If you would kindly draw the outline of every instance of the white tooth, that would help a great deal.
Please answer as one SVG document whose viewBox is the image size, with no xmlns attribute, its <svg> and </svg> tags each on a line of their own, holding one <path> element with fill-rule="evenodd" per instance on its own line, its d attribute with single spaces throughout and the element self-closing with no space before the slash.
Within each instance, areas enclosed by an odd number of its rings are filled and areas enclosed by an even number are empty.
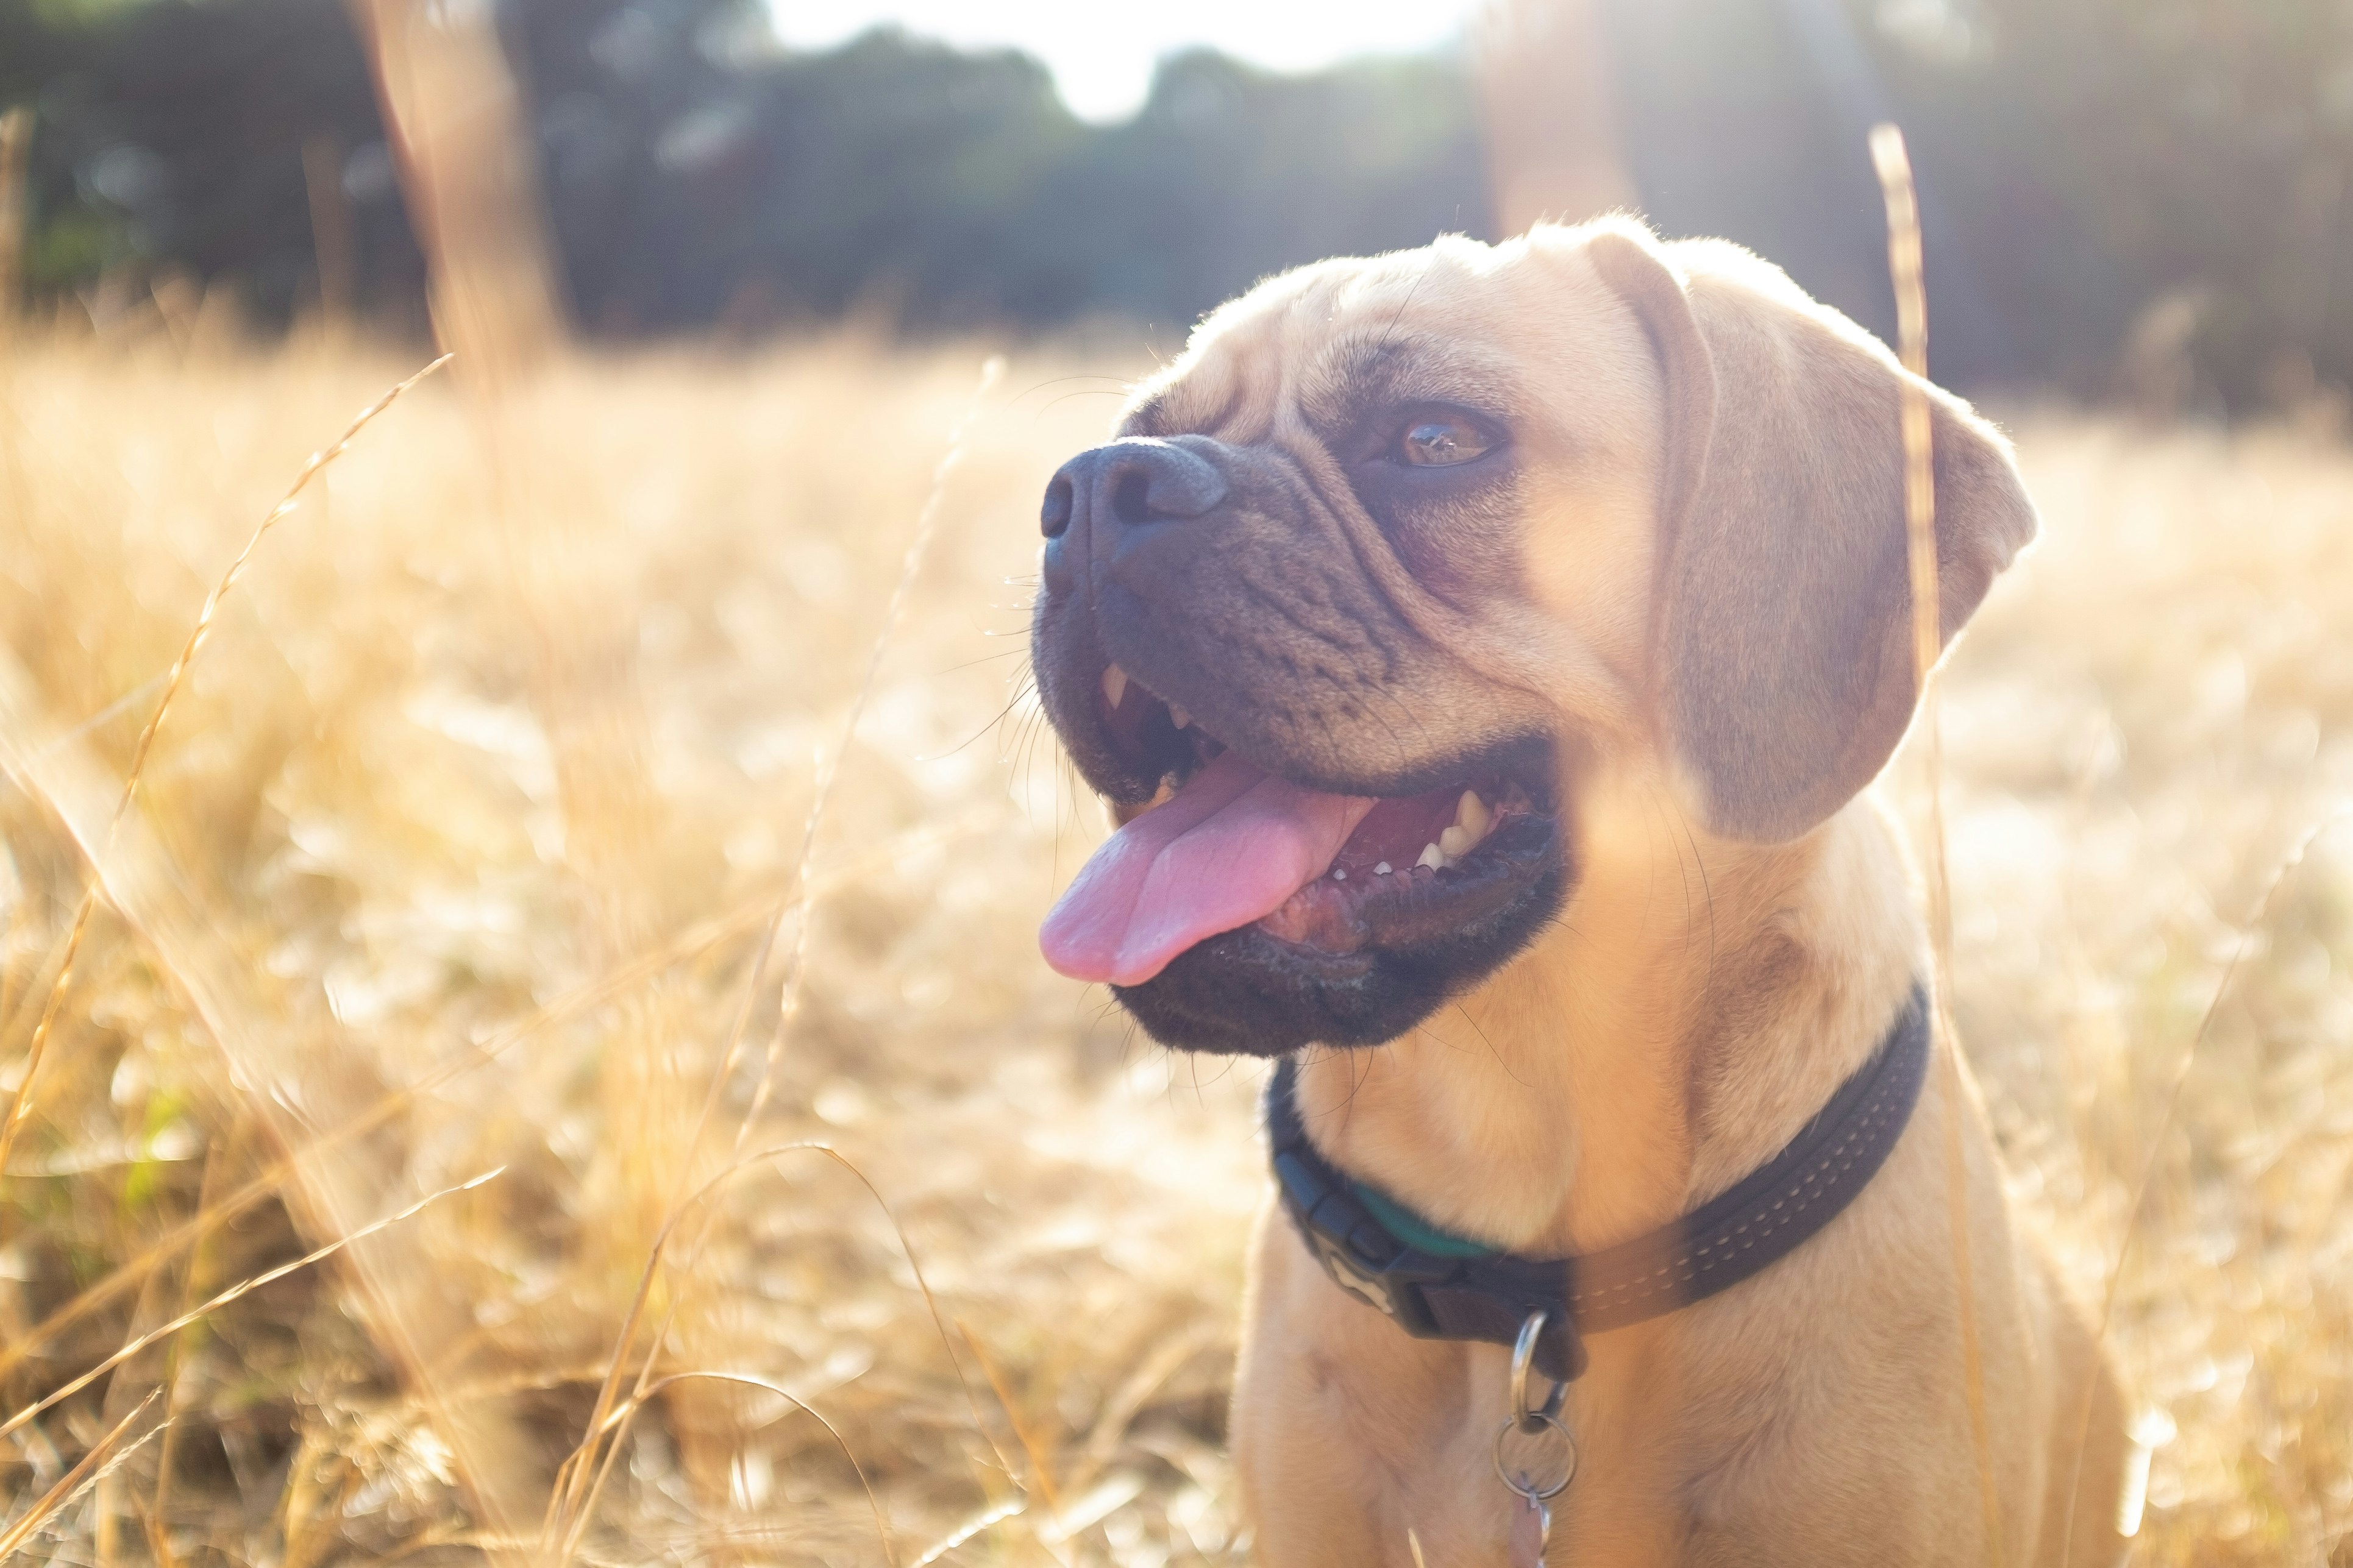
<svg viewBox="0 0 2353 1568">
<path fill-rule="evenodd" d="M 1475 842 L 1475 836 L 1461 826 L 1450 826 L 1440 834 L 1438 845 L 1442 854 L 1451 861 L 1459 858 L 1469 851 Z"/>
<path fill-rule="evenodd" d="M 1189 714 L 1178 705 L 1170 702 L 1168 709 L 1174 727 L 1181 731 L 1187 727 L 1191 721 Z"/>
<path fill-rule="evenodd" d="M 1383 861 L 1377 864 L 1374 869 L 1376 875 L 1388 875 L 1392 874 L 1393 868 L 1389 862 Z"/>
<path fill-rule="evenodd" d="M 1333 879 L 1336 881 L 1345 881 L 1347 876 L 1344 868 L 1335 868 L 1332 873 Z"/>
<path fill-rule="evenodd" d="M 1417 868 L 1442 868 L 1445 863 L 1445 858 L 1439 844 L 1431 843 L 1426 846 L 1416 864 Z"/>
<path fill-rule="evenodd" d="M 1117 664 L 1111 664 L 1105 669 L 1102 678 L 1102 689 L 1111 707 L 1115 710 L 1121 705 L 1130 678 Z"/>
<path fill-rule="evenodd" d="M 1467 829 L 1474 841 L 1484 837 L 1493 820 L 1493 814 L 1481 797 L 1473 791 L 1465 790 L 1458 805 L 1456 824 Z"/>
</svg>

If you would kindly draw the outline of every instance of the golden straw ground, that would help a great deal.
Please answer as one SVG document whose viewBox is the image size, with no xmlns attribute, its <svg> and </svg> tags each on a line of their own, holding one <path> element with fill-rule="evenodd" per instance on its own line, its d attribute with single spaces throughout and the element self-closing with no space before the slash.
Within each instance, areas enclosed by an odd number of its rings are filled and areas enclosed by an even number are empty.
<svg viewBox="0 0 2353 1568">
<path fill-rule="evenodd" d="M 792 889 L 820 755 L 837 747 L 984 344 L 901 353 L 849 335 L 726 360 L 663 353 L 556 363 L 509 427 L 530 460 L 567 476 L 557 517 L 594 621 L 533 620 L 477 434 L 452 384 L 428 383 L 335 464 L 226 601 L 149 765 L 134 818 L 267 1037 L 219 1046 L 148 943 L 100 907 L 2 1185 L 0 1415 L 24 1410 L 221 1291 L 309 1252 L 291 1171 L 313 1157 L 382 1174 L 375 1218 L 496 1166 L 506 1173 L 401 1224 L 411 1268 L 467 1313 L 413 1385 L 367 1278 L 332 1260 L 245 1294 L 74 1393 L 0 1445 L 0 1521 L 23 1520 L 170 1373 L 172 1484 L 135 1424 L 26 1543 L 32 1557 L 223 1560 L 471 1562 L 496 1546 L 434 1436 L 434 1406 L 499 1407 L 543 1487 L 582 1435 L 674 1184 L 646 1134 L 693 1118 L 717 1070 L 768 912 Z M 756 1380 L 635 1405 L 578 1560 L 884 1561 L 862 1468 L 903 1563 L 1238 1563 L 1219 1441 L 1240 1247 L 1260 1186 L 1248 1074 L 1162 1058 L 1035 959 L 1034 921 L 1100 827 L 1024 737 L 1019 637 L 1042 478 L 1103 430 L 1110 403 L 1061 378 L 1143 368 L 1074 350 L 1018 353 L 965 441 L 809 857 L 813 892 L 799 989 L 751 1150 L 818 1140 L 856 1163 L 902 1223 L 960 1355 L 966 1328 L 1004 1385 L 974 1407 L 888 1218 L 831 1161 L 762 1164 L 719 1187 L 653 1379 L 715 1371 Z M 2327 831 L 2251 926 L 2274 868 L 2353 774 L 2353 458 L 2322 435 L 2279 426 L 2229 437 L 2013 409 L 2048 539 L 1989 602 L 1941 684 L 1956 1016 L 2028 1205 L 2049 1220 L 2078 1286 L 2099 1291 L 2135 1211 L 2110 1332 L 2138 1387 L 2179 1426 L 2152 1470 L 2144 1563 L 2322 1562 L 2353 1520 L 2353 833 Z M 22 678 L 0 807 L 0 1090 L 14 1094 L 96 838 L 192 613 L 314 442 L 409 366 L 314 347 L 192 356 L 133 322 L 108 340 L 32 334 L 11 373 L 25 510 L 9 513 L 0 635 Z M 642 719 L 644 792 L 584 810 L 562 747 L 620 745 L 620 730 L 579 728 L 549 669 L 626 679 Z M 1033 1447 L 1074 1531 L 1014 1491 Z M 270 1084 L 300 1136 L 282 1152 L 252 1130 Z M 718 1108 L 742 1120 L 760 1088 L 748 1048 Z M 2245 953 L 2163 1120 L 2224 967 Z M 84 793 L 42 797 L 71 761 Z"/>
</svg>

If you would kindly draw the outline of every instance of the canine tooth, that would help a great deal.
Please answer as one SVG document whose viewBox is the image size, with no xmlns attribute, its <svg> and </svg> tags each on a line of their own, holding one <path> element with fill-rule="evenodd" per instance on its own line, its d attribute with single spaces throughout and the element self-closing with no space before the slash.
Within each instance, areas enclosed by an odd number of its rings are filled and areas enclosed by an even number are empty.
<svg viewBox="0 0 2353 1568">
<path fill-rule="evenodd" d="M 1459 858 L 1469 851 L 1475 842 L 1475 836 L 1461 826 L 1451 826 L 1440 832 L 1438 843 L 1439 849 L 1451 861 Z"/>
<path fill-rule="evenodd" d="M 1167 705 L 1174 728 L 1180 731 L 1186 729 L 1191 722 L 1189 714 L 1179 706 L 1172 702 Z"/>
<path fill-rule="evenodd" d="M 1102 689 L 1111 707 L 1115 710 L 1121 705 L 1130 678 L 1116 663 L 1106 666 L 1102 678 Z"/>
<path fill-rule="evenodd" d="M 1493 814 L 1482 799 L 1475 791 L 1466 790 L 1461 797 L 1455 820 L 1457 825 L 1467 829 L 1474 841 L 1483 837 L 1493 820 Z"/>
<path fill-rule="evenodd" d="M 1389 862 L 1383 861 L 1377 864 L 1374 869 L 1376 875 L 1388 875 L 1392 874 L 1393 868 Z"/>
<path fill-rule="evenodd" d="M 1416 863 L 1417 868 L 1426 867 L 1435 869 L 1444 868 L 1446 858 L 1439 844 L 1434 842 L 1427 845 Z"/>
</svg>

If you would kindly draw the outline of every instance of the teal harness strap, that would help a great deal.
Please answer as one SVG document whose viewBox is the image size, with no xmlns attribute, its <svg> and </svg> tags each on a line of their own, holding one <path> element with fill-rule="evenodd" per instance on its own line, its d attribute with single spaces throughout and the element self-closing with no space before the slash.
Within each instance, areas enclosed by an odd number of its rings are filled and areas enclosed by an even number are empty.
<svg viewBox="0 0 2353 1568">
<path fill-rule="evenodd" d="M 1440 1230 L 1367 1184 L 1351 1180 L 1348 1184 L 1355 1196 L 1397 1239 L 1430 1256 L 1443 1258 L 1476 1258 L 1498 1256 L 1497 1249 Z"/>
</svg>

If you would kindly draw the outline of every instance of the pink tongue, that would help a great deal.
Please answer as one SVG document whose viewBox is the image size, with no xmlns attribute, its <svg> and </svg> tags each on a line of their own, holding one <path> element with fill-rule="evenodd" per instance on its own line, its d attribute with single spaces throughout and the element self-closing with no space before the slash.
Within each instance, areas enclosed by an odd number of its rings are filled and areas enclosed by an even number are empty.
<svg viewBox="0 0 2353 1568">
<path fill-rule="evenodd" d="M 1151 979 L 1182 951 L 1209 936 L 1245 926 L 1276 910 L 1298 889 L 1323 874 L 1375 801 L 1311 791 L 1275 777 L 1228 750 L 1166 802 L 1135 818 L 1113 836 L 1084 866 L 1047 918 L 1040 931 L 1040 947 L 1050 967 L 1075 979 L 1133 985 Z"/>
</svg>

